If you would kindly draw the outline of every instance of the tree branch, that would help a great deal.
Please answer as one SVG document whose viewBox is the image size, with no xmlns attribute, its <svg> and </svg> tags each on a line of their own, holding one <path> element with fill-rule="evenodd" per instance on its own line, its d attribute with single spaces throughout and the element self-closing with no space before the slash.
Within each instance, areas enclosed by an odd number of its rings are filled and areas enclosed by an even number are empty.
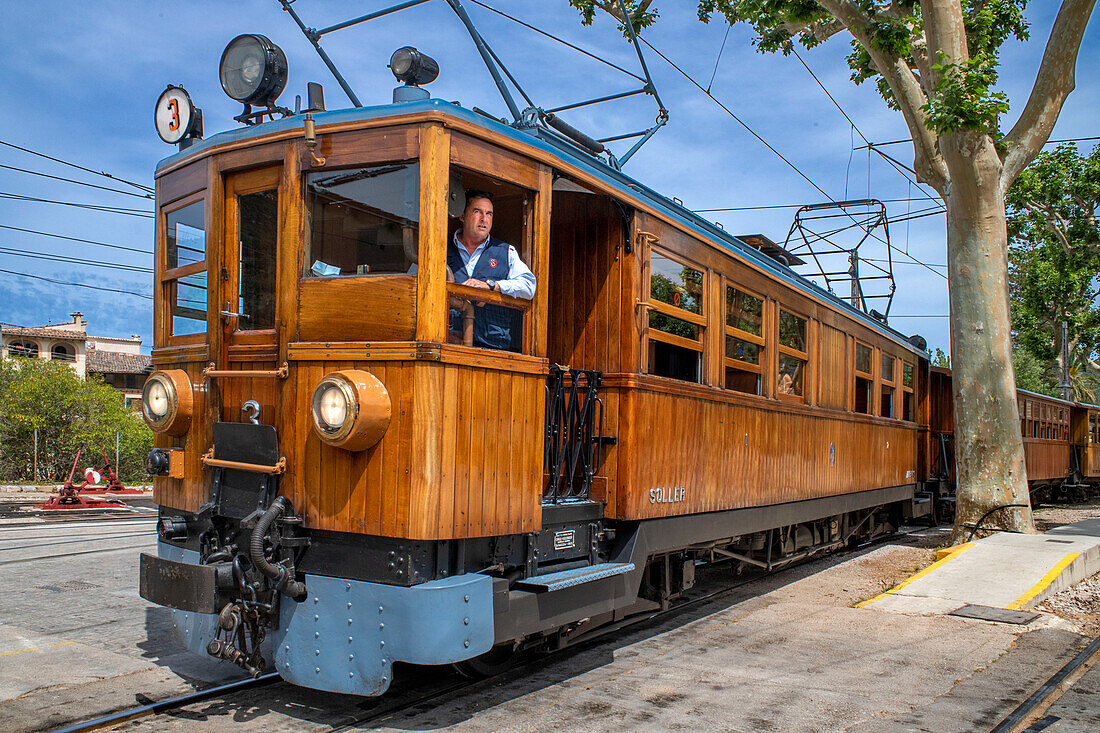
<svg viewBox="0 0 1100 733">
<path fill-rule="evenodd" d="M 853 0 L 819 0 L 819 4 L 835 16 L 870 55 L 875 66 L 892 91 L 909 129 L 914 142 L 914 168 L 920 180 L 944 196 L 949 178 L 946 164 L 938 149 L 938 138 L 926 124 L 927 114 L 920 108 L 928 101 L 920 83 L 904 59 L 876 47 L 871 38 L 872 21 Z"/>
<path fill-rule="evenodd" d="M 1072 256 L 1073 252 L 1072 247 L 1064 231 L 1064 220 L 1052 209 L 1042 205 L 1034 201 L 1025 201 L 1024 205 L 1042 218 L 1048 231 L 1054 235 L 1064 252 L 1068 256 Z"/>
<path fill-rule="evenodd" d="M 1075 86 L 1075 65 L 1082 38 L 1096 0 L 1064 0 L 1054 23 L 1031 94 L 1017 122 L 1003 140 L 1005 151 L 1001 179 L 1001 189 L 1004 193 L 1023 169 L 1034 159 L 1048 139 L 1066 98 Z"/>
</svg>

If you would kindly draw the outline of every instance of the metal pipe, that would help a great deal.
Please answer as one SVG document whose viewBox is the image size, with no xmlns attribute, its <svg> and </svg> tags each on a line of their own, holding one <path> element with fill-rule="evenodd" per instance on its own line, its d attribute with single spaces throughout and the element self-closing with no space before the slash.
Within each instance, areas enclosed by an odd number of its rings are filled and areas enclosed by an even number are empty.
<svg viewBox="0 0 1100 733">
<path fill-rule="evenodd" d="M 649 92 L 649 87 L 648 86 L 635 90 L 611 95 L 546 110 L 547 113 L 554 113 L 573 109 L 632 96 Z"/>
<path fill-rule="evenodd" d="M 363 106 L 360 101 L 327 54 L 320 45 L 318 38 L 314 36 L 314 32 L 303 23 L 291 6 L 292 0 L 279 0 L 284 10 L 288 12 L 300 28 L 305 36 L 313 45 L 321 58 L 342 88 L 354 106 L 358 108 Z"/>
<path fill-rule="evenodd" d="M 513 117 L 513 122 L 518 122 L 522 115 L 511 94 L 500 75 L 489 51 L 486 43 L 477 30 L 459 0 L 447 0 L 447 1 L 466 28 L 475 44 L 484 62 Z M 286 6 L 287 0 L 280 0 Z"/>
<path fill-rule="evenodd" d="M 631 21 L 630 16 L 623 0 L 619 0 L 619 5 L 623 15 L 624 24 L 634 45 L 641 65 L 644 73 L 649 91 L 658 103 L 660 111 L 659 117 L 663 117 L 667 119 L 668 111 L 665 107 L 657 92 L 646 63 Z"/>
<path fill-rule="evenodd" d="M 648 131 L 619 161 L 620 167 L 628 161 L 637 151 L 647 141 L 662 127 L 667 123 L 667 114 L 660 117 L 657 124 Z"/>
<path fill-rule="evenodd" d="M 313 31 L 313 34 L 318 38 L 331 32 L 342 29 L 405 9 L 422 4 L 430 0 L 408 0 L 408 1 L 383 10 L 378 11 L 319 30 Z"/>
</svg>

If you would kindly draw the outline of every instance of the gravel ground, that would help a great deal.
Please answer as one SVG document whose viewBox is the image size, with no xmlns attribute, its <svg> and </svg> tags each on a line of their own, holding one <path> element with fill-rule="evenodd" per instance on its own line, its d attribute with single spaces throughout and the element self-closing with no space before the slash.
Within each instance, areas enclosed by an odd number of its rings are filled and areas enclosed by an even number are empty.
<svg viewBox="0 0 1100 733">
<path fill-rule="evenodd" d="M 1100 499 L 1095 499 L 1081 504 L 1063 505 L 1048 505 L 1042 506 L 1034 512 L 1035 523 L 1038 531 L 1045 532 L 1056 527 L 1095 518 L 1100 517 Z"/>
<path fill-rule="evenodd" d="M 1100 636 L 1100 574 L 1096 574 L 1042 601 L 1035 609 L 1054 614 L 1073 623 L 1076 632 L 1094 638 Z"/>
</svg>

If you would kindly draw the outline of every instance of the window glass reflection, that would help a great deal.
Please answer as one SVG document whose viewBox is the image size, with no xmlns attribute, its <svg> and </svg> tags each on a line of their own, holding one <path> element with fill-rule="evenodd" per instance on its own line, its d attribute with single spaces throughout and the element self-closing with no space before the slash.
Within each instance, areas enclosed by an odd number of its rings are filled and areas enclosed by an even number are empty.
<svg viewBox="0 0 1100 733">
<path fill-rule="evenodd" d="M 173 269 L 204 261 L 206 252 L 204 212 L 204 203 L 199 201 L 172 212 L 166 215 L 166 231 L 167 269 Z"/>
</svg>

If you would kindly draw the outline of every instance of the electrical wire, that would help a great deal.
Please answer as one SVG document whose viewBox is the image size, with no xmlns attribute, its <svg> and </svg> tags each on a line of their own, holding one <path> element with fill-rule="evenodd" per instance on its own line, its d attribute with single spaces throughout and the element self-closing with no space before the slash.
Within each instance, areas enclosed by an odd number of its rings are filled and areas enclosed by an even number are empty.
<svg viewBox="0 0 1100 733">
<path fill-rule="evenodd" d="M 1080 137 L 1045 141 L 1044 145 L 1060 144 L 1070 142 L 1080 142 L 1100 140 L 1100 136 L 1091 136 L 1087 137 Z M 878 143 L 867 143 L 871 146 L 882 146 L 906 143 L 911 143 L 913 139 L 909 138 Z"/>
<path fill-rule="evenodd" d="M 85 239 L 44 232 L 0 224 L 0 228 L 66 240 L 84 243 L 126 251 L 147 255 L 152 255 L 152 252 L 148 250 L 122 246 Z"/>
<path fill-rule="evenodd" d="M 806 205 L 799 202 L 799 204 L 771 205 L 736 207 L 731 207 L 704 209 L 695 209 L 693 213 L 707 213 L 737 211 L 767 210 L 769 209 L 800 208 Z M 902 198 L 896 199 L 881 199 L 881 203 L 902 203 L 924 199 Z"/>
<path fill-rule="evenodd" d="M 717 56 L 711 78 L 707 86 L 706 92 L 710 93 L 719 65 L 732 25 L 733 24 L 727 24 L 727 28 L 723 38 L 723 41 Z"/>
<path fill-rule="evenodd" d="M 125 271 L 129 272 L 152 273 L 154 269 L 147 267 L 114 263 L 109 263 L 48 253 L 0 247 L 0 255 L 7 255 L 58 262 Z"/>
<path fill-rule="evenodd" d="M 114 193 L 145 199 L 153 199 L 153 194 L 141 194 L 97 185 L 62 177 L 55 176 L 36 171 L 0 164 L 0 168 L 42 177 Z"/>
<path fill-rule="evenodd" d="M 54 284 L 79 287 L 96 290 L 102 292 L 109 292 L 132 295 L 153 301 L 153 295 L 133 291 L 111 288 L 99 285 L 90 285 L 90 284 L 59 280 L 38 275 L 13 271 L 5 269 L 0 269 L 0 273 L 2 273 L 24 277 L 45 281 Z"/>
<path fill-rule="evenodd" d="M 81 208 L 109 213 L 113 213 L 150 219 L 154 217 L 153 212 L 139 209 L 133 209 L 54 200 L 26 196 L 5 192 L 0 192 L 0 198 L 31 202 L 47 203 Z"/>
<path fill-rule="evenodd" d="M 0 144 L 12 148 L 84 171 L 109 178 L 134 187 L 148 193 L 156 193 L 153 188 L 114 176 L 104 171 L 97 171 L 51 156 L 1 140 Z"/>
</svg>

